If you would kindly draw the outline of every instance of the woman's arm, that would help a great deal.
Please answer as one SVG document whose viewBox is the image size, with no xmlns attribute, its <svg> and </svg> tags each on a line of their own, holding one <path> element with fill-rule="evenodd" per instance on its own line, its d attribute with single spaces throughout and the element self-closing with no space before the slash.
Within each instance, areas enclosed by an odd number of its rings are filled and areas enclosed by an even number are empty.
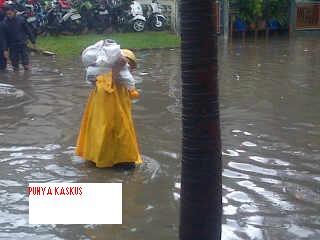
<svg viewBox="0 0 320 240">
<path fill-rule="evenodd" d="M 121 70 L 127 63 L 128 62 L 126 58 L 122 56 L 121 56 L 118 61 L 114 64 L 113 69 L 112 67 L 113 76 L 118 76 Z"/>
</svg>

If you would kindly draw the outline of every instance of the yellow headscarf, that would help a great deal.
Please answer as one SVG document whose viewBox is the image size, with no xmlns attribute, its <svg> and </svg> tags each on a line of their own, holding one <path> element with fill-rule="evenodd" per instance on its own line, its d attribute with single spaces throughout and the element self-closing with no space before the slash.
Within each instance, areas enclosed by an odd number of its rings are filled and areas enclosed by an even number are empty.
<svg viewBox="0 0 320 240">
<path fill-rule="evenodd" d="M 137 64 L 137 59 L 135 55 L 131 50 L 127 49 L 122 49 L 121 51 L 123 56 L 127 58 L 136 66 Z"/>
</svg>

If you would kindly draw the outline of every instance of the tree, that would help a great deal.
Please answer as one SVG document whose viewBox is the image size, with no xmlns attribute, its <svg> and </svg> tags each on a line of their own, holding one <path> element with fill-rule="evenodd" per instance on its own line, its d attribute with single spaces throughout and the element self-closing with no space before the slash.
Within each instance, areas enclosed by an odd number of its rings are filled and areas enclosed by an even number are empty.
<svg viewBox="0 0 320 240">
<path fill-rule="evenodd" d="M 218 92 L 218 83 L 217 74 L 218 70 L 216 24 L 213 15 L 215 5 L 212 0 L 181 0 L 181 31 L 182 79 L 183 83 L 182 92 L 183 111 L 182 109 L 183 127 L 182 170 L 181 185 L 180 240 L 217 240 L 221 238 L 222 195 L 221 176 L 221 149 Z"/>
</svg>

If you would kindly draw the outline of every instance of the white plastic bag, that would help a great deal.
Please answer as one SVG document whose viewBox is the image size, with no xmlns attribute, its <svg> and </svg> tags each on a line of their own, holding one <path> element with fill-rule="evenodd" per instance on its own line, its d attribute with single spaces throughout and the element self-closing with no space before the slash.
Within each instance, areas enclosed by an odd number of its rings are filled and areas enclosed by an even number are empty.
<svg viewBox="0 0 320 240">
<path fill-rule="evenodd" d="M 104 42 L 103 40 L 102 40 L 90 46 L 85 49 L 82 53 L 82 62 L 84 65 L 86 67 L 94 65 L 96 62 L 96 58 L 97 60 L 98 53 L 102 47 Z"/>
<path fill-rule="evenodd" d="M 82 53 L 82 61 L 85 67 L 92 66 L 105 66 L 112 67 L 116 61 L 120 58 L 121 54 L 121 50 L 119 45 L 114 42 L 110 42 L 110 40 L 102 40 L 90 46 L 85 49 Z"/>
<path fill-rule="evenodd" d="M 135 87 L 135 81 L 129 69 L 129 64 L 127 64 L 120 70 L 119 75 L 119 81 L 129 89 L 134 89 Z"/>
<path fill-rule="evenodd" d="M 82 53 L 82 61 L 86 69 L 86 81 L 91 83 L 95 82 L 96 77 L 101 74 L 106 73 L 112 70 L 112 67 L 121 56 L 120 46 L 113 41 L 108 39 L 106 40 L 102 40 L 86 48 Z"/>
<path fill-rule="evenodd" d="M 109 44 L 107 45 L 103 45 L 99 52 L 98 53 L 96 61 L 96 65 L 101 66 L 111 67 L 118 61 L 121 56 L 121 52 L 120 45 L 116 44 Z"/>
<path fill-rule="evenodd" d="M 121 51 L 120 46 L 112 40 L 102 40 L 86 48 L 82 53 L 82 61 L 86 69 L 86 81 L 90 83 L 94 83 L 96 81 L 96 77 L 102 74 L 107 73 L 112 70 L 112 68 L 122 55 Z M 129 89 L 131 89 L 135 87 L 134 79 L 129 69 L 129 65 L 127 63 L 120 72 L 119 75 L 119 81 Z"/>
<path fill-rule="evenodd" d="M 96 81 L 97 76 L 99 76 L 101 74 L 106 73 L 112 70 L 111 68 L 102 67 L 94 66 L 90 66 L 86 68 L 86 81 L 90 84 L 94 84 Z"/>
</svg>

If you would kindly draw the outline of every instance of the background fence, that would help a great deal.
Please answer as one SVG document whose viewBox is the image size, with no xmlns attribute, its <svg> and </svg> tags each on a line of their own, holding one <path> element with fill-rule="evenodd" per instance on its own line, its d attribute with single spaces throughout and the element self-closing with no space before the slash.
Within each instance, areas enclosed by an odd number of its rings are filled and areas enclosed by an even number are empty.
<svg viewBox="0 0 320 240">
<path fill-rule="evenodd" d="M 306 3 L 304 4 L 299 4 L 297 5 L 296 20 L 296 28 L 297 30 L 316 29 L 320 29 L 320 3 Z"/>
</svg>

